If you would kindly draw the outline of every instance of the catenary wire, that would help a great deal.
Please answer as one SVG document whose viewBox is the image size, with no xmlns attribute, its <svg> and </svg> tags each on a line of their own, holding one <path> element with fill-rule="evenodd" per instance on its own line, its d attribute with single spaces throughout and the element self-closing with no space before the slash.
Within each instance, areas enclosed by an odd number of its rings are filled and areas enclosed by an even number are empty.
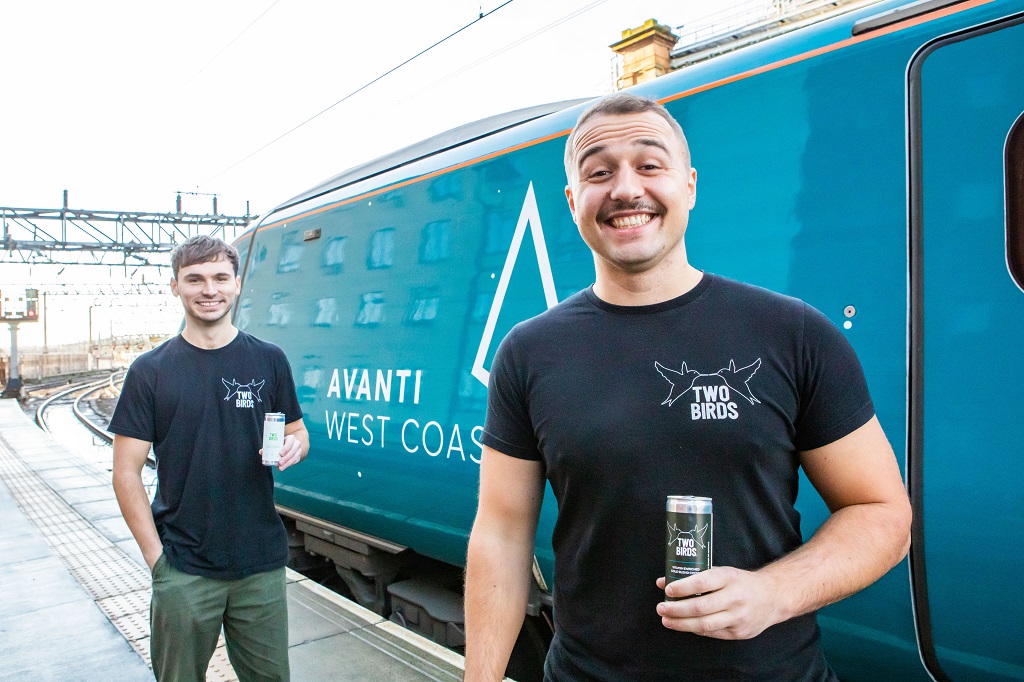
<svg viewBox="0 0 1024 682">
<path fill-rule="evenodd" d="M 589 4 L 546 25 L 529 34 L 510 43 L 499 49 L 464 66 L 401 98 L 403 100 L 408 100 L 472 69 L 559 26 L 564 23 L 579 16 L 604 3 L 609 0 L 596 0 Z"/>
<path fill-rule="evenodd" d="M 182 90 L 205 70 L 236 42 L 240 38 L 254 26 L 257 22 L 280 2 L 280 0 L 275 0 L 240 32 L 190 77 L 178 87 L 176 91 L 171 95 L 171 99 L 178 95 Z"/>
<path fill-rule="evenodd" d="M 515 0 L 506 0 L 502 4 L 471 21 L 455 31 L 356 89 L 322 110 L 262 146 L 201 183 L 197 187 L 206 185 L 274 144 L 372 85 L 470 27 L 513 2 Z"/>
</svg>

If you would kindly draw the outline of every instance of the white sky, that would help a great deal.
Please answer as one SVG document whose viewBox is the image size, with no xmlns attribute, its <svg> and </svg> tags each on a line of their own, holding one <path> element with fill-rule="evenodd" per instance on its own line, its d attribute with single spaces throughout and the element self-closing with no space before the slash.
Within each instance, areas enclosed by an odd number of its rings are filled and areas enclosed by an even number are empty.
<svg viewBox="0 0 1024 682">
<path fill-rule="evenodd" d="M 673 27 L 736 4 L 740 0 L 515 0 L 453 38 L 242 163 L 229 168 L 275 138 L 440 39 L 500 5 L 503 0 L 397 0 L 391 3 L 344 0 L 179 0 L 175 2 L 12 0 L 0 3 L 0 207 L 58 208 L 65 188 L 73 209 L 174 211 L 176 191 L 216 192 L 222 214 L 258 213 L 347 168 L 461 124 L 506 111 L 547 102 L 602 94 L 611 90 L 611 45 L 627 29 L 652 18 Z M 58 267 L 0 264 L 0 285 L 119 279 L 127 274 L 122 268 L 70 267 L 56 280 Z M 50 344 L 88 337 L 87 322 L 70 315 L 55 321 L 55 303 L 48 332 Z M 192 213 L 210 212 L 211 198 L 183 196 L 183 209 Z M 22 346 L 42 344 L 42 331 L 23 324 Z M 10 346 L 4 328 L 0 330 L 0 347 Z M 67 305 L 82 311 L 91 301 Z"/>
</svg>

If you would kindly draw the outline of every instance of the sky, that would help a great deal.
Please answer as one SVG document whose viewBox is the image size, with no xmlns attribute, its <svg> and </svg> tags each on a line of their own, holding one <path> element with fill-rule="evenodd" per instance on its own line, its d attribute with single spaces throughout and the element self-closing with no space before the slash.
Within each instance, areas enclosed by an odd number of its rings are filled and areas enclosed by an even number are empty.
<svg viewBox="0 0 1024 682">
<path fill-rule="evenodd" d="M 549 102 L 604 94 L 612 90 L 612 43 L 650 17 L 673 28 L 756 0 L 511 0 L 395 0 L 391 3 L 344 0 L 178 0 L 174 2 L 40 0 L 0 4 L 0 207 L 59 208 L 65 188 L 74 209 L 174 212 L 177 192 L 216 193 L 221 214 L 257 214 L 350 167 L 451 128 L 498 113 Z M 101 267 L 24 266 L 0 262 L 0 287 L 70 282 L 163 280 L 167 272 Z M 86 339 L 89 330 L 81 312 L 91 304 L 110 310 L 109 330 L 133 302 L 52 297 L 49 343 Z M 183 209 L 191 213 L 211 212 L 212 197 L 183 194 Z M 354 95 L 363 86 L 467 24 L 457 35 Z M 42 345 L 42 330 L 24 324 L 20 345 Z M 150 296 L 142 308 L 168 307 Z M 8 335 L 0 328 L 0 347 L 9 347 Z M 122 323 L 122 333 L 138 333 Z"/>
</svg>

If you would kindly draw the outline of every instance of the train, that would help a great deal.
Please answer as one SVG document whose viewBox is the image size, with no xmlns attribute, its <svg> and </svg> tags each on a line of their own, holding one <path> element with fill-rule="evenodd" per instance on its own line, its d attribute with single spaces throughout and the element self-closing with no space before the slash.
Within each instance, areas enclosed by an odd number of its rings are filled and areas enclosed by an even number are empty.
<svg viewBox="0 0 1024 682">
<path fill-rule="evenodd" d="M 818 612 L 825 655 L 842 680 L 1024 680 L 1024 550 L 1024 427 L 1020 395 L 1024 375 L 1024 86 L 1024 4 L 1018 0 L 896 0 L 878 3 L 703 61 L 630 89 L 664 103 L 685 129 L 700 182 L 687 236 L 689 258 L 698 268 L 804 299 L 841 328 L 861 359 L 878 415 L 901 463 L 914 511 L 910 556 L 864 591 Z M 328 562 L 358 603 L 450 647 L 464 646 L 462 574 L 476 504 L 488 369 L 498 343 L 513 326 L 593 283 L 593 260 L 567 209 L 562 157 L 566 136 L 587 102 L 568 101 L 524 109 L 472 123 L 346 171 L 277 206 L 237 240 L 243 286 L 233 314 L 237 327 L 282 346 L 290 360 L 311 441 L 310 458 L 276 477 L 276 502 L 291 531 L 295 559 Z M 551 635 L 554 499 L 548 486 L 537 533 L 531 597 L 508 673 L 518 680 L 536 679 Z M 824 504 L 804 478 L 797 503 L 806 538 L 828 517 Z"/>
</svg>

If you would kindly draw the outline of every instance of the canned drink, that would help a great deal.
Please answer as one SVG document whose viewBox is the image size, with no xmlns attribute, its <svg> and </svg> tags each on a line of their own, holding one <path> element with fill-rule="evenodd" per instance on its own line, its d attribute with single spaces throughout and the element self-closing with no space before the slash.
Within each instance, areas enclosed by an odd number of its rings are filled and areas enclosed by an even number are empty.
<svg viewBox="0 0 1024 682">
<path fill-rule="evenodd" d="M 284 441 L 285 417 L 284 413 L 266 413 L 264 422 L 262 456 L 262 464 L 269 466 L 277 466 L 280 460 L 280 451 Z"/>
<path fill-rule="evenodd" d="M 708 569 L 712 567 L 713 526 L 712 499 L 706 497 L 684 496 L 667 496 L 667 540 L 665 573 L 666 585 L 670 583 Z M 673 600 L 678 598 L 667 598 Z"/>
</svg>

